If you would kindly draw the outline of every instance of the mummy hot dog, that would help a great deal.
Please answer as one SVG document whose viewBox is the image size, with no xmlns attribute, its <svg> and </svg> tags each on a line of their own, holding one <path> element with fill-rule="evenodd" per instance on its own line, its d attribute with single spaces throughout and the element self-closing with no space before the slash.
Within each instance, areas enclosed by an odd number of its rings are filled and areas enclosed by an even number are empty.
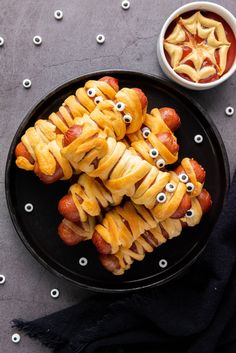
<svg viewBox="0 0 236 353">
<path fill-rule="evenodd" d="M 37 120 L 34 126 L 28 129 L 22 137 L 21 141 L 17 146 L 15 151 L 16 157 L 16 163 L 18 167 L 27 170 L 33 170 L 35 162 L 37 159 L 38 152 L 36 148 L 37 144 L 47 144 L 51 141 L 55 140 L 57 134 L 65 133 L 72 124 L 73 126 L 75 117 L 83 116 L 83 114 L 92 112 L 95 108 L 97 103 L 102 99 L 114 99 L 119 89 L 118 80 L 112 77 L 106 76 L 97 81 L 91 80 L 86 82 L 85 86 L 78 89 L 75 94 L 68 97 L 59 108 L 58 112 L 50 114 L 47 120 L 41 119 Z"/>
<path fill-rule="evenodd" d="M 210 196 L 206 189 L 202 189 L 200 195 L 192 200 L 192 209 L 191 207 L 192 216 L 186 214 L 182 219 L 174 219 L 170 218 L 161 222 L 154 228 L 149 228 L 150 224 L 145 227 L 150 229 L 147 229 L 139 236 L 135 240 L 130 247 L 126 246 L 122 246 L 116 254 L 100 254 L 99 257 L 104 268 L 116 275 L 121 275 L 130 268 L 135 259 L 136 260 L 140 261 L 144 259 L 146 253 L 151 252 L 157 247 L 164 243 L 169 239 L 171 239 L 180 235 L 184 227 L 189 226 L 194 226 L 199 223 L 202 217 L 209 209 L 212 203 Z"/>
<path fill-rule="evenodd" d="M 75 184 L 70 188 L 69 193 L 60 200 L 58 208 L 60 213 L 68 220 L 72 222 L 86 222 L 88 216 L 98 216 L 101 211 L 100 205 L 106 207 L 109 205 L 118 205 L 122 199 L 117 197 L 116 193 L 112 194 L 105 187 L 101 181 L 82 175 L 79 179 L 77 184 Z M 165 202 L 160 203 L 155 199 L 157 205 L 161 205 L 171 209 L 172 214 L 169 213 L 169 209 L 162 217 L 163 220 L 168 217 L 174 219 L 183 217 L 190 208 L 191 206 L 191 197 L 199 193 L 205 179 L 205 171 L 194 159 L 184 159 L 181 166 L 176 169 L 176 173 L 170 172 L 169 175 L 168 183 L 164 186 L 159 194 L 159 198 L 163 197 L 166 198 Z M 111 249 L 111 245 L 104 240 L 103 229 L 100 235 L 97 229 L 93 236 L 93 241 L 99 252 L 104 253 L 116 252 L 118 249 Z M 177 186 L 181 179 L 184 179 L 185 175 L 187 179 L 185 180 L 187 187 L 191 186 L 191 189 L 187 190 L 180 201 L 178 196 Z M 59 228 L 59 234 L 65 242 L 66 237 L 63 233 L 63 229 Z M 136 203 L 142 203 L 142 196 L 136 198 Z M 89 209 L 87 206 L 88 196 L 89 198 Z M 137 191 L 141 194 L 141 190 L 137 187 Z M 150 193 L 146 196 L 150 197 Z M 158 217 L 160 217 L 160 213 L 159 211 Z"/>
<path fill-rule="evenodd" d="M 70 178 L 73 172 L 73 167 L 61 154 L 62 144 L 63 138 L 62 133 L 67 132 L 69 136 L 72 131 L 68 131 L 68 127 L 75 123 L 75 119 L 68 121 L 60 112 L 49 115 L 50 121 L 42 120 L 37 121 L 34 128 L 29 128 L 16 148 L 16 164 L 21 168 L 34 171 L 44 183 L 51 183 L 57 180 Z M 110 100 L 103 100 L 103 96 L 95 97 L 95 92 L 93 88 L 88 88 L 87 93 L 89 96 L 88 101 L 94 99 L 98 104 L 95 109 L 91 112 L 90 117 L 107 136 L 111 136 L 118 140 L 122 139 L 126 133 L 137 131 L 145 120 L 146 126 L 152 115 L 146 115 L 147 99 L 143 92 L 137 88 L 132 89 L 124 88 L 116 93 L 114 99 L 115 104 Z M 171 163 L 175 162 L 178 156 L 178 146 L 174 136 L 168 125 L 168 123 L 173 130 L 179 125 L 180 121 L 178 116 L 174 110 L 170 108 L 162 108 L 159 112 L 156 108 L 155 120 L 160 132 L 151 133 L 146 142 L 141 134 L 143 141 L 135 148 L 137 152 L 143 154 L 144 158 L 153 164 L 158 163 L 161 168 L 167 163 Z M 62 106 L 63 112 L 70 110 L 71 114 L 82 114 L 78 107 L 78 99 L 79 93 L 76 97 L 72 96 L 66 100 L 68 105 Z M 117 83 L 115 79 L 109 77 L 105 77 L 99 81 L 88 81 L 88 87 L 96 82 L 105 85 L 110 84 L 117 89 Z M 166 162 L 162 158 L 158 158 L 156 144 L 166 157 Z M 76 93 L 80 90 L 84 93 L 84 89 L 80 88 Z M 169 149 L 164 146 L 168 143 Z M 88 108 L 93 109 L 94 105 Z M 158 116 L 160 121 L 157 124 Z M 134 145 L 138 145 L 135 140 Z M 148 154 L 149 150 L 153 153 Z M 97 97 L 101 99 L 96 101 Z"/>
</svg>

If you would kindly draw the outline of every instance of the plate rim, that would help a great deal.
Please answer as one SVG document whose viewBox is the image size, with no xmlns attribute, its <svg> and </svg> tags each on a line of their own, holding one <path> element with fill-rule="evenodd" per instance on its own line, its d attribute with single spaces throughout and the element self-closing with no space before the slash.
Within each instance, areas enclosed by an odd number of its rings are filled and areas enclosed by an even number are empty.
<svg viewBox="0 0 236 353">
<path fill-rule="evenodd" d="M 38 109 L 41 105 L 59 91 L 75 83 L 79 80 L 80 81 L 90 79 L 94 76 L 104 75 L 130 75 L 142 77 L 146 79 L 153 80 L 161 83 L 172 90 L 176 91 L 179 96 L 182 96 L 198 109 L 210 125 L 213 132 L 219 144 L 224 162 L 225 182 L 225 193 L 222 207 L 217 216 L 216 222 L 217 222 L 228 194 L 230 183 L 230 168 L 229 161 L 225 145 L 217 127 L 206 109 L 201 106 L 196 100 L 187 93 L 182 91 L 180 87 L 175 87 L 172 82 L 155 74 L 141 71 L 121 69 L 105 69 L 85 73 L 64 82 L 51 89 L 48 93 L 44 94 L 27 112 L 25 116 L 21 121 L 15 133 L 10 145 L 5 166 L 5 194 L 10 217 L 16 232 L 26 248 L 36 260 L 46 268 L 50 272 L 54 274 L 58 277 L 66 280 L 83 289 L 94 292 L 111 293 L 124 293 L 156 287 L 158 287 L 170 282 L 173 279 L 181 277 L 197 259 L 202 254 L 208 243 L 211 236 L 209 235 L 201 249 L 182 267 L 172 274 L 157 282 L 142 285 L 138 284 L 134 287 L 130 288 L 102 288 L 95 285 L 90 285 L 76 281 L 75 279 L 70 278 L 48 264 L 36 251 L 30 244 L 20 227 L 16 216 L 13 210 L 10 194 L 10 181 L 8 176 L 11 165 L 10 161 L 14 152 L 14 147 L 19 135 L 28 121 L 33 112 Z M 210 232 L 211 234 L 214 227 L 214 225 Z"/>
</svg>

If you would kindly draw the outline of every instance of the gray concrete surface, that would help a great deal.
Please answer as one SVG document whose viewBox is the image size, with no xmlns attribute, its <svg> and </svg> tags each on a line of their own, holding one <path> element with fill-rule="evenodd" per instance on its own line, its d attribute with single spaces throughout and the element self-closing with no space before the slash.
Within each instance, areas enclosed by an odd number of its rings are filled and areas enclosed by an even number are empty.
<svg viewBox="0 0 236 353">
<path fill-rule="evenodd" d="M 26 113 L 39 99 L 56 86 L 81 74 L 101 69 L 119 68 L 139 70 L 163 76 L 156 57 L 156 43 L 158 34 L 165 18 L 174 10 L 186 2 L 179 0 L 131 0 L 131 7 L 127 12 L 120 8 L 121 0 L 49 0 L 26 0 L 22 1 L 12 0 L 0 0 L 0 34 L 5 40 L 4 47 L 0 48 L 0 128 L 1 156 L 0 181 L 1 194 L 0 203 L 0 272 L 6 276 L 6 283 L 0 287 L 0 353 L 38 353 L 49 352 L 46 348 L 22 335 L 21 341 L 18 345 L 11 343 L 12 330 L 9 323 L 13 318 L 20 317 L 31 319 L 53 312 L 77 302 L 90 294 L 55 277 L 45 270 L 29 253 L 21 243 L 12 225 L 7 208 L 4 193 L 4 169 L 9 146 L 18 126 Z M 236 81 L 235 76 L 219 87 L 206 92 L 187 92 L 207 109 L 218 127 L 224 141 L 228 153 L 232 174 L 236 165 L 236 114 L 229 119 L 224 113 L 225 107 L 229 105 L 235 106 Z M 222 0 L 216 2 L 225 6 L 231 11 L 235 11 L 235 0 Z M 33 35 L 41 35 L 44 41 L 40 47 L 35 47 L 32 42 Z M 105 45 L 97 45 L 95 38 L 98 33 L 105 33 L 106 39 Z M 55 9 L 63 9 L 64 17 L 62 21 L 56 21 L 53 16 Z M 60 289 L 61 295 L 57 300 L 50 298 L 50 290 L 55 287 Z M 22 86 L 23 78 L 31 78 L 32 88 L 26 91 Z"/>
</svg>

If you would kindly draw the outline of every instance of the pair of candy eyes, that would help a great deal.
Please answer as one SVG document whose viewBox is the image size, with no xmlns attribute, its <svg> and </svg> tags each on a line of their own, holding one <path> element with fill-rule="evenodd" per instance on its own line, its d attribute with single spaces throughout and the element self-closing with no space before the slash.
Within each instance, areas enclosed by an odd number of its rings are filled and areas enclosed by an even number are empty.
<svg viewBox="0 0 236 353">
<path fill-rule="evenodd" d="M 157 195 L 157 202 L 161 203 L 165 203 L 167 198 L 165 193 L 163 192 L 162 192 Z M 185 216 L 186 218 L 190 218 L 194 216 L 194 211 L 193 209 L 189 209 L 186 213 Z M 168 186 L 169 188 L 171 184 L 174 190 L 175 188 L 176 187 L 172 184 L 170 183 L 166 185 L 166 190 Z M 168 189 L 167 191 L 169 191 Z M 171 191 L 173 191 L 172 189 Z"/>
</svg>

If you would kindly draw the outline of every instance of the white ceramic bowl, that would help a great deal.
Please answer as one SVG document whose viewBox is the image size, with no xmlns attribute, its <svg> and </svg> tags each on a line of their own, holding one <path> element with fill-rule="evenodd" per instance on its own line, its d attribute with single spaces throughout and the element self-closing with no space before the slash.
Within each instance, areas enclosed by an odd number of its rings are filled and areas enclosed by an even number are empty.
<svg viewBox="0 0 236 353">
<path fill-rule="evenodd" d="M 215 3 L 202 1 L 195 2 L 189 3 L 179 8 L 171 14 L 165 22 L 160 33 L 157 43 L 157 53 L 160 65 L 164 73 L 171 79 L 177 83 L 187 88 L 195 90 L 205 90 L 216 86 L 220 84 L 229 78 L 235 72 L 236 68 L 236 57 L 233 64 L 228 72 L 221 76 L 221 78 L 215 81 L 207 83 L 196 83 L 185 79 L 178 75 L 172 68 L 168 62 L 165 55 L 163 43 L 165 34 L 168 27 L 173 20 L 183 14 L 189 11 L 200 10 L 204 10 L 213 12 L 222 17 L 229 25 L 236 36 L 236 18 L 228 10 L 221 6 Z"/>
</svg>

